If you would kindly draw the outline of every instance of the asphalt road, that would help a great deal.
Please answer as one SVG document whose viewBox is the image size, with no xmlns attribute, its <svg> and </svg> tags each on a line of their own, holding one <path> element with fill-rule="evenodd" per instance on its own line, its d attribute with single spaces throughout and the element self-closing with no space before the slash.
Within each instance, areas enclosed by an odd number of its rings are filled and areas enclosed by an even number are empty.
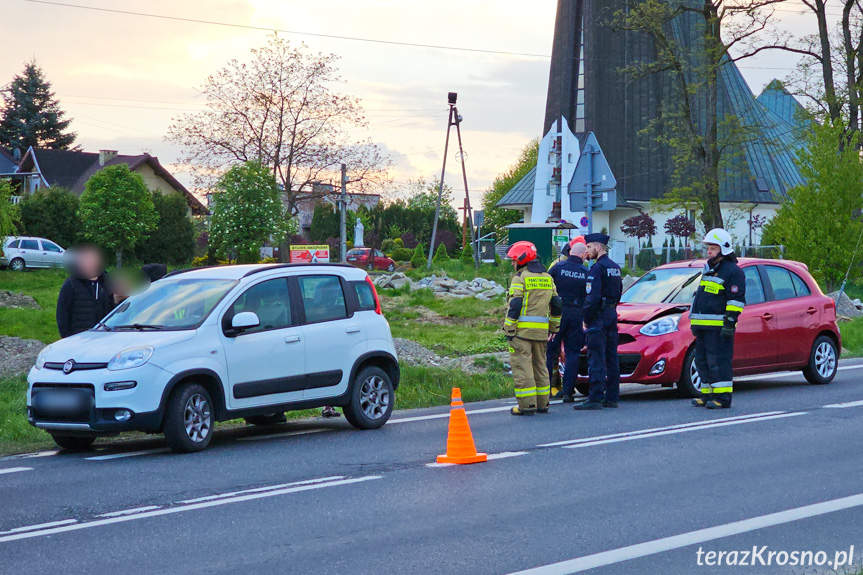
<svg viewBox="0 0 863 575">
<path fill-rule="evenodd" d="M 733 410 L 712 411 L 693 408 L 669 390 L 626 385 L 620 409 L 581 413 L 556 404 L 550 415 L 516 419 L 507 414 L 508 401 L 468 404 L 469 419 L 478 447 L 494 457 L 488 463 L 457 467 L 428 466 L 445 449 L 448 408 L 397 412 L 381 431 L 352 431 L 344 420 L 296 422 L 269 428 L 242 428 L 217 433 L 209 450 L 192 456 L 168 453 L 160 438 L 112 444 L 87 454 L 42 453 L 0 459 L 0 574 L 125 572 L 129 573 L 437 573 L 506 574 L 525 570 L 536 575 L 584 572 L 605 574 L 780 573 L 827 573 L 830 566 L 791 566 L 795 552 L 811 552 L 813 560 L 863 562 L 863 457 L 863 361 L 843 361 L 836 381 L 824 387 L 809 386 L 799 374 L 774 374 L 737 380 Z M 710 566 L 711 553 L 725 552 L 723 566 Z M 727 566 L 733 550 L 735 561 L 755 562 L 755 566 Z"/>
</svg>

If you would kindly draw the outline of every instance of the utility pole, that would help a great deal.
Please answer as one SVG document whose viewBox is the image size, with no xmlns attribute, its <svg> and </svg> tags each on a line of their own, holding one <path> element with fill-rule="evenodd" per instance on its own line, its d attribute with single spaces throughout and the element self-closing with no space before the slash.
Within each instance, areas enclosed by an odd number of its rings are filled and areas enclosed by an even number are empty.
<svg viewBox="0 0 863 575">
<path fill-rule="evenodd" d="M 460 125 L 462 118 L 458 113 L 456 108 L 455 112 L 456 118 L 456 128 L 459 147 L 459 152 L 457 157 L 462 167 L 463 179 L 465 195 L 465 208 L 464 225 L 470 228 L 470 238 L 475 267 L 479 269 L 479 247 L 475 235 L 475 230 L 473 225 L 466 169 L 465 163 L 467 159 L 463 149 L 460 129 Z"/>
<path fill-rule="evenodd" d="M 342 163 L 341 166 L 341 191 L 339 204 L 340 208 L 340 262 L 346 262 L 347 242 L 346 218 L 347 206 L 347 175 L 346 164 Z"/>
<path fill-rule="evenodd" d="M 457 100 L 457 93 L 451 91 L 448 95 L 449 110 L 447 126 L 447 130 L 440 183 L 436 205 L 431 238 L 427 260 L 427 269 L 431 269 L 434 247 L 438 225 L 443 191 L 451 128 L 454 124 L 454 118 L 456 115 L 455 105 Z"/>
</svg>

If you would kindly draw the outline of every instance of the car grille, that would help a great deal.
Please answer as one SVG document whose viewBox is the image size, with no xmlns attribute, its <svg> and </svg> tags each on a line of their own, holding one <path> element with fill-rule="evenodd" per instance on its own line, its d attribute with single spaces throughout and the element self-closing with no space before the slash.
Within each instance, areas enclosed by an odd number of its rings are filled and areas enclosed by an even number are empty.
<svg viewBox="0 0 863 575">
<path fill-rule="evenodd" d="M 641 359 L 641 354 L 633 353 L 618 354 L 618 363 L 621 377 L 626 377 L 632 375 L 636 370 Z M 588 376 L 588 363 L 587 354 L 581 353 L 579 360 L 579 376 Z"/>
<path fill-rule="evenodd" d="M 107 367 L 108 363 L 74 363 L 70 372 L 74 371 L 87 370 L 103 369 Z M 46 369 L 57 370 L 63 370 L 65 362 L 47 362 L 43 365 Z"/>
</svg>

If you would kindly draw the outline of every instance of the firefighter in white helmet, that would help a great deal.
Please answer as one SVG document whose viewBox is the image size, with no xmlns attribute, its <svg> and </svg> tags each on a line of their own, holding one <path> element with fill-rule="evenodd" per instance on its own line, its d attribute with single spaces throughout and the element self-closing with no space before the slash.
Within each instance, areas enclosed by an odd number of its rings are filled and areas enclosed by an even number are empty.
<svg viewBox="0 0 863 575">
<path fill-rule="evenodd" d="M 690 312 L 691 329 L 696 338 L 695 349 L 695 365 L 701 380 L 701 397 L 693 400 L 691 405 L 713 409 L 727 408 L 731 406 L 733 386 L 733 355 L 734 337 L 738 318 L 745 305 L 745 277 L 737 262 L 729 233 L 723 229 L 717 227 L 706 234 L 702 242 L 706 245 L 708 259 L 703 269 L 700 284 L 694 298 Z"/>
</svg>

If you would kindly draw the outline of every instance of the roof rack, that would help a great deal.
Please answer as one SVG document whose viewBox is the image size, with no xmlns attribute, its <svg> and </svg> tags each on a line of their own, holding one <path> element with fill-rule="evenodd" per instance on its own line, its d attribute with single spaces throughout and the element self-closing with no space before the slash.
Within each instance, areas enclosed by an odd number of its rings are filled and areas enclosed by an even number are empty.
<svg viewBox="0 0 863 575">
<path fill-rule="evenodd" d="M 346 263 L 335 262 L 337 263 L 292 263 L 270 264 L 264 264 L 259 268 L 248 271 L 243 277 L 246 277 L 269 270 L 287 268 L 295 268 L 321 266 L 331 266 L 358 269 L 354 266 Z"/>
</svg>

